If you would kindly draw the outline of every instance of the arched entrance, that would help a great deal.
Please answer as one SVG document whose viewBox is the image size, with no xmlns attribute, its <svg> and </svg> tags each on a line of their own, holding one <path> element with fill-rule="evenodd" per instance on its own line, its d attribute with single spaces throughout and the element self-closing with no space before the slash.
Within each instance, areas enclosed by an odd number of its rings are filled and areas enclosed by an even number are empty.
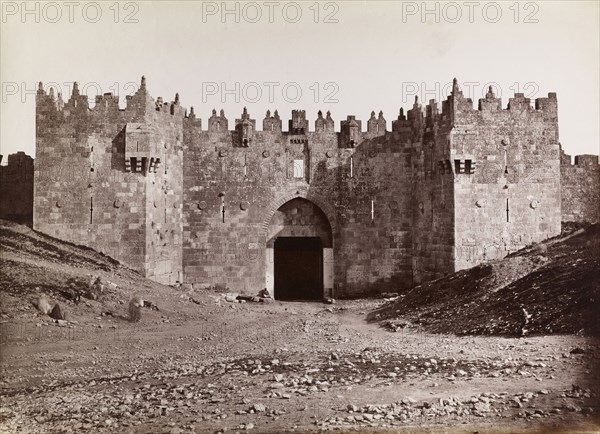
<svg viewBox="0 0 600 434">
<path fill-rule="evenodd" d="M 267 239 L 267 256 L 266 273 L 267 287 L 274 295 L 275 299 L 282 300 L 320 300 L 325 296 L 330 295 L 333 284 L 333 237 L 330 223 L 323 211 L 311 201 L 300 197 L 296 197 L 283 204 L 277 209 L 272 217 L 268 228 Z"/>
</svg>

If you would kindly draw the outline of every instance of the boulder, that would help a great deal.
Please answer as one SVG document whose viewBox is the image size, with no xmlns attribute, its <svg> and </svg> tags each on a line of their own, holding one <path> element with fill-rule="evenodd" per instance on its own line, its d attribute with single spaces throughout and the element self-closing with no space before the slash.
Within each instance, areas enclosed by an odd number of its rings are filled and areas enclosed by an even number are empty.
<svg viewBox="0 0 600 434">
<path fill-rule="evenodd" d="M 144 301 L 138 296 L 134 296 L 129 303 L 129 320 L 133 322 L 137 322 L 141 320 L 141 310 L 144 305 Z"/>
<path fill-rule="evenodd" d="M 224 294 L 225 301 L 230 302 L 236 302 L 237 300 L 238 294 L 236 293 L 228 293 Z"/>
<path fill-rule="evenodd" d="M 159 309 L 157 305 L 150 301 L 146 300 L 144 300 L 143 303 L 143 307 L 147 308 L 148 309 L 158 311 Z"/>
<path fill-rule="evenodd" d="M 86 298 L 93 300 L 98 300 L 104 292 L 104 286 L 100 277 L 93 276 L 88 286 L 86 293 Z"/>
<path fill-rule="evenodd" d="M 52 318 L 58 320 L 66 320 L 66 313 L 63 311 L 58 303 L 56 303 L 53 308 L 49 315 Z"/>
<path fill-rule="evenodd" d="M 51 311 L 51 307 L 49 302 L 46 296 L 42 294 L 33 302 L 34 306 L 42 313 L 46 315 L 50 313 Z"/>
<path fill-rule="evenodd" d="M 258 296 L 262 298 L 272 298 L 272 296 L 267 288 L 262 289 L 264 290 L 259 291 Z"/>
</svg>

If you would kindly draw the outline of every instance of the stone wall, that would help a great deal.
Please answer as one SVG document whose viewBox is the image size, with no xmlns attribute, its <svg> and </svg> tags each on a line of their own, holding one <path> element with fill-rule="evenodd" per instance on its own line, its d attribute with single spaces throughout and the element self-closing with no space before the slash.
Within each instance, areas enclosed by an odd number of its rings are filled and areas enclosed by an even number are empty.
<svg viewBox="0 0 600 434">
<path fill-rule="evenodd" d="M 35 183 L 34 227 L 51 235 L 101 250 L 156 280 L 166 283 L 253 293 L 273 284 L 273 238 L 278 234 L 320 236 L 324 250 L 324 282 L 326 295 L 348 297 L 397 290 L 502 256 L 525 245 L 559 233 L 561 217 L 560 170 L 556 95 L 536 99 L 534 108 L 522 94 L 516 94 L 505 110 L 491 89 L 476 110 L 455 82 L 450 97 L 439 106 L 432 100 L 424 109 L 417 101 L 405 116 L 403 108 L 389 131 L 383 113 L 372 112 L 366 123 L 351 115 L 340 122 L 340 132 L 335 132 L 331 114 L 318 113 L 312 129 L 304 111 L 294 110 L 285 132 L 278 112 L 266 112 L 261 131 L 245 108 L 239 118 L 230 121 L 223 112 L 214 110 L 204 126 L 191 107 L 189 115 L 180 105 L 178 94 L 170 104 L 150 98 L 143 79 L 139 92 L 127 99 L 127 107 L 120 111 L 117 99 L 109 94 L 98 97 L 92 110 L 75 87 L 69 102 L 39 89 L 36 113 L 37 127 Z M 563 165 L 568 187 L 563 188 L 563 207 L 566 193 L 597 174 L 597 163 L 581 156 L 574 171 Z M 582 202 L 579 219 L 591 214 L 592 196 L 567 195 Z"/>
<path fill-rule="evenodd" d="M 23 152 L 16 152 L 18 153 L 8 155 L 6 165 L 0 166 L 0 219 L 11 220 L 19 223 L 31 225 L 33 220 L 33 188 L 34 162 L 32 158 Z"/>
<path fill-rule="evenodd" d="M 575 156 L 574 164 L 571 163 L 571 156 L 565 153 L 561 149 L 561 186 L 562 222 L 582 222 L 595 223 L 600 222 L 600 167 L 597 155 L 581 155 Z"/>
</svg>

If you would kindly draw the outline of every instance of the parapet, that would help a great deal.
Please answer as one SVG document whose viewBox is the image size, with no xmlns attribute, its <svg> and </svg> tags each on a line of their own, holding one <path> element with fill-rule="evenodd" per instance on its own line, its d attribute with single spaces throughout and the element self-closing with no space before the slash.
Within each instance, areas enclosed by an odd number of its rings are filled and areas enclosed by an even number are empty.
<svg viewBox="0 0 600 434">
<path fill-rule="evenodd" d="M 593 167 L 598 165 L 599 163 L 599 159 L 598 155 L 584 154 L 582 155 L 576 155 L 574 160 L 574 164 L 577 166 L 582 167 L 589 167 L 589 166 Z"/>
<path fill-rule="evenodd" d="M 222 133 L 228 131 L 228 120 L 225 116 L 223 108 L 218 115 L 215 109 L 213 109 L 211 117 L 208 120 L 208 131 L 215 133 Z"/>
<path fill-rule="evenodd" d="M 340 134 L 340 138 L 342 147 L 354 148 L 356 146 L 360 143 L 362 128 L 362 121 L 356 120 L 354 115 L 348 115 L 346 121 L 341 121 Z"/>
<path fill-rule="evenodd" d="M 241 118 L 235 120 L 235 128 L 237 135 L 237 145 L 243 147 L 248 147 L 251 143 L 253 141 L 254 133 L 256 129 L 256 121 L 250 117 L 245 106 L 243 112 Z"/>
<path fill-rule="evenodd" d="M 407 118 L 411 123 L 421 123 L 423 119 L 423 111 L 422 106 L 419 102 L 419 100 L 418 96 L 415 96 L 415 101 L 414 101 L 412 109 L 407 111 Z"/>
<path fill-rule="evenodd" d="M 322 110 L 319 110 L 317 114 L 317 118 L 315 121 L 315 132 L 320 133 L 334 133 L 334 122 L 331 116 L 330 110 L 326 112 L 326 118 L 323 118 Z"/>
<path fill-rule="evenodd" d="M 599 155 L 588 154 L 576 155 L 574 159 L 574 164 L 572 164 L 572 160 L 571 155 L 565 153 L 561 146 L 560 153 L 561 165 L 569 167 L 596 168 L 599 164 Z"/>
<path fill-rule="evenodd" d="M 455 77 L 450 95 L 440 104 L 432 100 L 423 108 L 416 96 L 412 108 L 405 114 L 402 108 L 399 117 L 392 122 L 392 131 L 425 130 L 439 124 L 452 125 L 459 116 L 480 116 L 487 121 L 493 118 L 505 119 L 511 116 L 530 116 L 534 119 L 557 121 L 557 102 L 556 93 L 549 93 L 547 97 L 535 99 L 535 109 L 531 104 L 531 100 L 522 93 L 516 93 L 509 101 L 506 109 L 502 110 L 502 100 L 495 96 L 494 89 L 490 86 L 485 97 L 478 100 L 478 110 L 474 110 L 472 99 L 464 97 Z M 67 102 L 63 102 L 61 94 L 55 97 L 53 88 L 46 94 L 40 82 L 37 94 L 37 112 L 40 117 L 45 117 L 52 122 L 64 120 L 75 113 L 86 112 L 85 116 L 98 116 L 101 122 L 106 118 L 121 119 L 125 123 L 133 121 L 144 122 L 148 115 L 172 116 L 189 119 L 187 125 L 191 125 L 198 130 L 202 131 L 202 123 L 191 107 L 189 115 L 180 104 L 179 94 L 175 95 L 174 101 L 168 103 L 159 97 L 155 100 L 149 95 L 146 85 L 146 78 L 142 77 L 139 89 L 132 95 L 126 97 L 126 108 L 120 111 L 118 97 L 108 93 L 96 97 L 94 108 L 90 110 L 86 96 L 80 94 L 77 83 L 74 83 L 72 95 Z M 387 134 L 387 122 L 380 110 L 378 117 L 373 110 L 367 122 L 365 137 L 363 137 L 361 122 L 356 120 L 354 116 L 348 116 L 346 120 L 341 122 L 340 139 L 340 147 L 353 147 L 364 138 Z M 218 115 L 215 109 L 208 121 L 208 132 L 212 134 L 235 134 L 234 143 L 238 146 L 249 146 L 256 129 L 256 122 L 242 115 L 236 122 L 234 131 L 229 130 L 228 120 L 222 109 Z M 305 110 L 293 110 L 288 123 L 290 135 L 302 135 L 310 133 Z M 273 117 L 269 110 L 262 123 L 264 133 L 282 134 L 282 121 L 276 110 Z M 315 132 L 335 134 L 334 122 L 329 111 L 325 117 L 319 110 L 315 124 Z M 119 118 L 110 114 L 126 112 Z"/>
<path fill-rule="evenodd" d="M 515 93 L 513 97 L 509 99 L 508 105 L 504 111 L 502 108 L 502 103 L 501 99 L 496 97 L 492 86 L 489 87 L 485 97 L 478 100 L 478 109 L 474 110 L 471 98 L 465 98 L 455 77 L 453 81 L 452 92 L 442 103 L 442 119 L 454 119 L 457 113 L 462 113 L 479 112 L 485 117 L 489 119 L 490 114 L 506 115 L 512 113 L 517 113 L 520 115 L 524 113 L 531 113 L 538 117 L 541 113 L 542 119 L 557 120 L 557 98 L 556 93 L 550 92 L 547 97 L 536 98 L 533 107 L 530 98 L 525 97 L 525 93 Z"/>
<path fill-rule="evenodd" d="M 119 111 L 119 100 L 118 96 L 113 96 L 112 93 L 106 93 L 102 95 L 97 95 L 95 98 L 95 104 L 94 111 Z"/>
<path fill-rule="evenodd" d="M 370 118 L 367 122 L 367 132 L 371 134 L 381 135 L 385 134 L 386 130 L 386 121 L 383 116 L 383 112 L 381 110 L 377 118 L 375 115 L 375 111 L 372 111 Z"/>
<path fill-rule="evenodd" d="M 50 88 L 47 94 L 44 90 L 42 82 L 39 82 L 36 97 L 36 109 L 38 113 L 60 112 L 65 119 L 75 113 L 85 112 L 90 115 L 123 112 L 134 112 L 141 116 L 155 111 L 175 116 L 185 117 L 185 109 L 180 106 L 179 95 L 175 94 L 175 100 L 169 103 L 163 101 L 162 97 L 157 98 L 156 102 L 147 92 L 145 77 L 142 77 L 141 83 L 139 88 L 135 94 L 126 96 L 126 107 L 123 111 L 119 107 L 119 97 L 109 93 L 95 96 L 95 108 L 89 109 L 88 96 L 80 94 L 78 83 L 74 82 L 71 96 L 67 102 L 64 102 L 61 94 L 54 96 L 54 89 Z"/>
<path fill-rule="evenodd" d="M 397 119 L 392 121 L 392 131 L 395 132 L 400 132 L 408 130 L 410 130 L 411 124 L 411 123 L 406 117 L 404 113 L 404 109 L 400 107 L 399 114 L 397 118 Z"/>
<path fill-rule="evenodd" d="M 479 99 L 478 104 L 478 110 L 490 112 L 494 112 L 502 110 L 502 106 L 501 99 L 495 97 L 492 86 L 489 86 L 488 91 L 484 99 Z"/>
<path fill-rule="evenodd" d="M 305 110 L 292 110 L 292 117 L 289 121 L 289 134 L 304 134 L 308 133 L 308 122 L 306 118 L 306 114 Z"/>
<path fill-rule="evenodd" d="M 265 118 L 263 120 L 263 131 L 268 132 L 277 133 L 281 133 L 282 129 L 282 122 L 279 115 L 276 109 L 272 117 L 270 110 L 267 110 Z"/>
</svg>

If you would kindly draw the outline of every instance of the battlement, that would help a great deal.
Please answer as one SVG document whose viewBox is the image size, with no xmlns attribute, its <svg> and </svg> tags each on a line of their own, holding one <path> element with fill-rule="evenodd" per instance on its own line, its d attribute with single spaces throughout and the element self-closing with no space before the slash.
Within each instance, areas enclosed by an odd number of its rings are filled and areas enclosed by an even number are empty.
<svg viewBox="0 0 600 434">
<path fill-rule="evenodd" d="M 491 85 L 485 97 L 478 100 L 477 110 L 473 106 L 473 101 L 469 98 L 465 98 L 455 78 L 451 94 L 440 103 L 431 99 L 424 109 L 415 96 L 415 102 L 405 118 L 403 107 L 397 120 L 392 121 L 392 131 L 400 131 L 402 121 L 409 121 L 406 125 L 424 122 L 430 128 L 437 124 L 448 125 L 455 121 L 457 116 L 476 114 L 489 120 L 490 116 L 540 116 L 544 119 L 556 120 L 557 116 L 557 98 L 554 92 L 548 93 L 548 97 L 536 98 L 533 108 L 530 100 L 522 93 L 515 93 L 503 110 L 501 98 L 497 98 Z M 147 91 L 145 76 L 142 78 L 140 86 L 135 94 L 126 97 L 126 108 L 119 109 L 119 97 L 109 93 L 95 96 L 95 106 L 90 109 L 86 95 L 80 95 L 78 84 L 74 83 L 72 94 L 66 103 L 59 93 L 56 97 L 52 88 L 46 94 L 40 81 L 36 98 L 37 110 L 40 115 L 47 115 L 53 112 L 61 114 L 65 120 L 75 113 L 86 112 L 88 116 L 144 116 L 153 111 L 165 116 L 172 116 L 194 120 L 197 128 L 201 129 L 202 122 L 196 115 L 192 107 L 189 113 L 180 103 L 179 93 L 172 102 L 165 102 L 161 96 L 154 100 Z M 241 134 L 237 128 L 244 128 L 249 131 L 250 126 L 239 127 L 236 122 L 234 130 L 230 131 L 227 119 L 222 109 L 219 114 L 214 110 L 208 121 L 207 131 L 222 134 L 226 132 Z M 288 134 L 299 135 L 310 133 L 305 110 L 293 110 L 288 123 Z M 367 122 L 367 134 L 371 136 L 385 134 L 387 123 L 380 110 L 378 117 L 373 110 Z M 282 122 L 276 110 L 273 117 L 269 111 L 263 121 L 261 130 L 273 133 L 282 133 Z M 334 133 L 333 122 L 329 111 L 324 119 L 321 110 L 316 117 L 314 132 L 323 133 Z M 350 115 L 345 121 L 341 121 L 340 134 L 345 136 L 350 134 Z M 362 129 L 357 130 L 352 126 L 353 134 L 362 133 Z M 250 137 L 240 139 L 246 141 L 250 143 Z M 255 121 L 251 132 L 256 131 Z"/>
<path fill-rule="evenodd" d="M 289 130 L 288 130 L 290 134 L 298 134 L 300 135 L 308 133 L 308 122 L 306 118 L 306 114 L 305 110 L 293 110 L 291 119 L 289 121 Z"/>
<path fill-rule="evenodd" d="M 249 147 L 253 140 L 254 132 L 256 130 L 256 123 L 255 119 L 251 119 L 245 106 L 243 111 L 241 118 L 235 120 L 235 130 L 237 134 L 236 141 L 238 146 L 245 147 Z"/>
<path fill-rule="evenodd" d="M 88 96 L 80 94 L 78 83 L 74 82 L 71 96 L 68 101 L 64 101 L 60 92 L 55 96 L 53 87 L 46 93 L 43 88 L 43 83 L 39 82 L 36 97 L 36 112 L 42 116 L 52 115 L 55 120 L 57 114 L 66 121 L 73 116 L 81 116 L 82 113 L 87 116 L 93 117 L 97 116 L 104 117 L 108 116 L 112 117 L 116 116 L 127 117 L 148 115 L 152 112 L 157 112 L 161 114 L 180 117 L 186 117 L 186 110 L 180 106 L 179 94 L 175 94 L 175 99 L 170 102 L 164 102 L 161 96 L 155 100 L 150 96 L 146 88 L 146 79 L 142 76 L 141 85 L 135 94 L 126 96 L 126 106 L 123 110 L 119 106 L 119 97 L 110 93 L 95 96 L 95 104 L 93 108 L 89 107 Z"/>
<path fill-rule="evenodd" d="M 599 157 L 596 155 L 586 154 L 582 154 L 584 155 L 576 155 L 574 159 L 574 163 L 576 166 L 583 167 L 593 167 L 598 166 L 599 162 Z"/>
<path fill-rule="evenodd" d="M 282 133 L 282 122 L 279 115 L 276 109 L 272 117 L 270 110 L 267 110 L 265 118 L 263 120 L 263 131 L 267 132 L 276 133 Z"/>
<path fill-rule="evenodd" d="M 315 133 L 334 133 L 334 122 L 331 116 L 330 110 L 326 112 L 326 118 L 323 118 L 322 110 L 319 110 L 317 114 L 318 117 L 315 121 Z"/>
<path fill-rule="evenodd" d="M 561 165 L 563 166 L 580 167 L 584 168 L 588 167 L 595 168 L 600 164 L 598 155 L 588 154 L 576 155 L 573 160 L 571 155 L 565 153 L 561 146 L 560 154 L 561 160 Z"/>
<path fill-rule="evenodd" d="M 478 105 L 476 110 L 473 106 L 473 102 L 471 98 L 465 98 L 456 79 L 453 79 L 453 91 L 441 104 L 442 108 L 441 113 L 436 108 L 438 104 L 435 100 L 430 100 L 426 110 L 426 117 L 429 124 L 441 121 L 452 122 L 463 115 L 476 115 L 485 119 L 489 119 L 495 116 L 499 117 L 524 116 L 538 116 L 544 119 L 557 120 L 557 98 L 556 93 L 550 92 L 547 97 L 535 98 L 535 109 L 531 103 L 531 99 L 525 97 L 524 93 L 516 93 L 511 97 L 505 109 L 502 108 L 502 99 L 496 97 L 492 86 L 489 87 L 485 97 L 478 100 Z"/>
</svg>

